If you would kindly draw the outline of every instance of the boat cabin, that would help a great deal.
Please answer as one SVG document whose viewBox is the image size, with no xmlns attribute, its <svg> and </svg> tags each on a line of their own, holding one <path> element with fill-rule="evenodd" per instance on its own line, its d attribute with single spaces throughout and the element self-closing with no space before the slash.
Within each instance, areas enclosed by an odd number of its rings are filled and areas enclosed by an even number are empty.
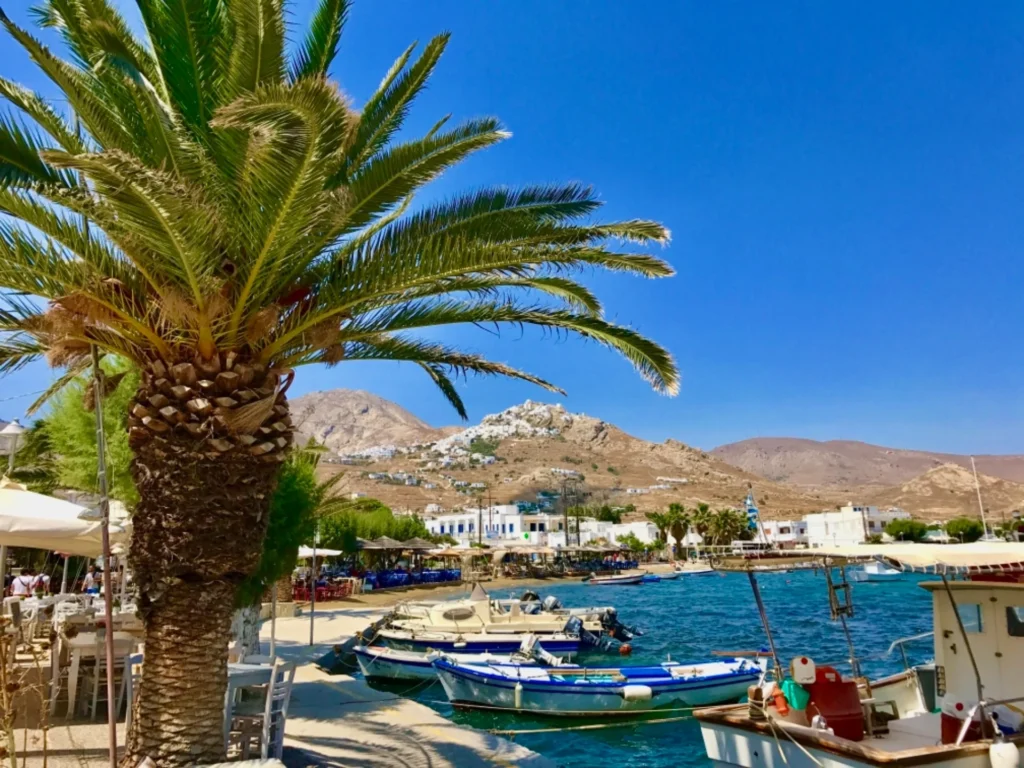
<svg viewBox="0 0 1024 768">
<path fill-rule="evenodd" d="M 735 765 L 744 768 L 830 768 L 834 766 L 916 766 L 1016 768 L 1024 742 L 1024 585 L 1018 582 L 1024 572 L 1024 545 L 980 543 L 973 545 L 907 545 L 840 547 L 814 553 L 816 565 L 826 571 L 833 617 L 844 621 L 842 600 L 834 599 L 834 592 L 850 589 L 844 582 L 834 583 L 831 569 L 876 557 L 903 571 L 927 571 L 939 577 L 919 584 L 933 595 L 934 662 L 879 680 L 843 676 L 833 669 L 815 667 L 812 648 L 804 658 L 776 661 L 776 680 L 760 687 L 753 702 L 695 711 L 708 755 L 717 765 Z M 774 642 L 760 599 L 753 566 L 746 566 L 773 654 Z M 791 707 L 786 691 L 795 692 Z M 959 575 L 971 580 L 952 580 Z"/>
</svg>

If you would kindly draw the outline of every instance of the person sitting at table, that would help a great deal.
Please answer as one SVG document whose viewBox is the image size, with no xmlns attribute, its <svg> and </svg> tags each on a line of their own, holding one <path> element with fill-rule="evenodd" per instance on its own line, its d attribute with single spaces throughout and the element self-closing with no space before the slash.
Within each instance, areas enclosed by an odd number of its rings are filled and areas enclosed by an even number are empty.
<svg viewBox="0 0 1024 768">
<path fill-rule="evenodd" d="M 12 584 L 12 596 L 19 597 L 27 598 L 31 596 L 33 585 L 35 582 L 35 572 L 30 566 L 22 569 L 20 574 L 13 579 Z"/>
</svg>

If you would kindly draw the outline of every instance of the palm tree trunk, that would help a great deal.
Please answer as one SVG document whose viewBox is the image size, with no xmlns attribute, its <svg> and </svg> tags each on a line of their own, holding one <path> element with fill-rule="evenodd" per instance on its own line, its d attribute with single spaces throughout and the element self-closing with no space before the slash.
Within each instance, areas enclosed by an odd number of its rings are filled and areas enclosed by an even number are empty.
<svg viewBox="0 0 1024 768">
<path fill-rule="evenodd" d="M 227 672 L 227 651 L 237 586 L 259 563 L 279 463 L 292 437 L 283 395 L 276 395 L 275 380 L 262 389 L 235 386 L 241 381 L 256 386 L 250 368 L 240 376 L 216 375 L 216 381 L 198 380 L 191 364 L 170 369 L 156 363 L 154 371 L 146 371 L 129 423 L 133 475 L 140 497 L 133 519 L 131 558 L 145 630 L 145 659 L 139 694 L 122 766 L 133 768 L 147 756 L 162 767 L 221 762 L 224 758 L 223 719 Z M 251 417 L 240 430 L 231 413 L 239 403 L 251 403 L 260 398 L 269 401 L 253 427 Z"/>
<path fill-rule="evenodd" d="M 278 580 L 273 588 L 277 590 L 277 598 L 278 602 L 292 602 L 294 594 L 292 575 L 290 573 L 283 576 Z"/>
</svg>

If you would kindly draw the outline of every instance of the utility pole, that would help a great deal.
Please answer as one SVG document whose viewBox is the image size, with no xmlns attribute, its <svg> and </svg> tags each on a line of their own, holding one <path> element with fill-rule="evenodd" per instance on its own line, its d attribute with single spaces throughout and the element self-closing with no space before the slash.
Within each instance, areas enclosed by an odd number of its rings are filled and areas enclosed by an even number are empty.
<svg viewBox="0 0 1024 768">
<path fill-rule="evenodd" d="M 488 488 L 488 530 L 489 534 L 493 532 L 493 503 L 490 488 Z"/>
<path fill-rule="evenodd" d="M 563 522 L 566 546 L 570 545 L 568 517 L 568 508 L 566 496 L 567 482 L 564 478 L 561 482 L 560 489 L 559 501 L 562 507 L 563 515 Z"/>
<path fill-rule="evenodd" d="M 977 472 L 974 457 L 971 456 L 972 469 L 974 476 L 980 513 L 984 531 L 984 536 L 987 540 L 989 534 L 989 530 L 986 519 Z"/>
<path fill-rule="evenodd" d="M 477 498 L 478 500 L 478 517 L 477 526 L 478 540 L 478 544 L 482 544 L 482 494 L 478 494 Z"/>
</svg>

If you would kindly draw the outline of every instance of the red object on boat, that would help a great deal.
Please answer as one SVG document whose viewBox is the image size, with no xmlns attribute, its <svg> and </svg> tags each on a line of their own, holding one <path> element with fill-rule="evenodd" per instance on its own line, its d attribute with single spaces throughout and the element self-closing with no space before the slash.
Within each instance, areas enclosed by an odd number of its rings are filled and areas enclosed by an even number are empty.
<svg viewBox="0 0 1024 768">
<path fill-rule="evenodd" d="M 864 716 L 860 697 L 856 683 L 852 681 L 843 681 L 841 675 L 832 667 L 825 666 L 817 668 L 815 682 L 806 686 L 810 696 L 806 715 L 810 719 L 819 714 L 825 719 L 828 728 L 832 729 L 836 736 L 853 741 L 861 741 L 864 736 Z"/>
<path fill-rule="evenodd" d="M 954 702 L 943 705 L 941 716 L 941 743 L 946 744 L 955 744 L 959 736 L 960 731 L 974 703 Z M 975 711 L 962 743 L 977 741 L 983 739 L 982 725 L 979 712 Z"/>
</svg>

